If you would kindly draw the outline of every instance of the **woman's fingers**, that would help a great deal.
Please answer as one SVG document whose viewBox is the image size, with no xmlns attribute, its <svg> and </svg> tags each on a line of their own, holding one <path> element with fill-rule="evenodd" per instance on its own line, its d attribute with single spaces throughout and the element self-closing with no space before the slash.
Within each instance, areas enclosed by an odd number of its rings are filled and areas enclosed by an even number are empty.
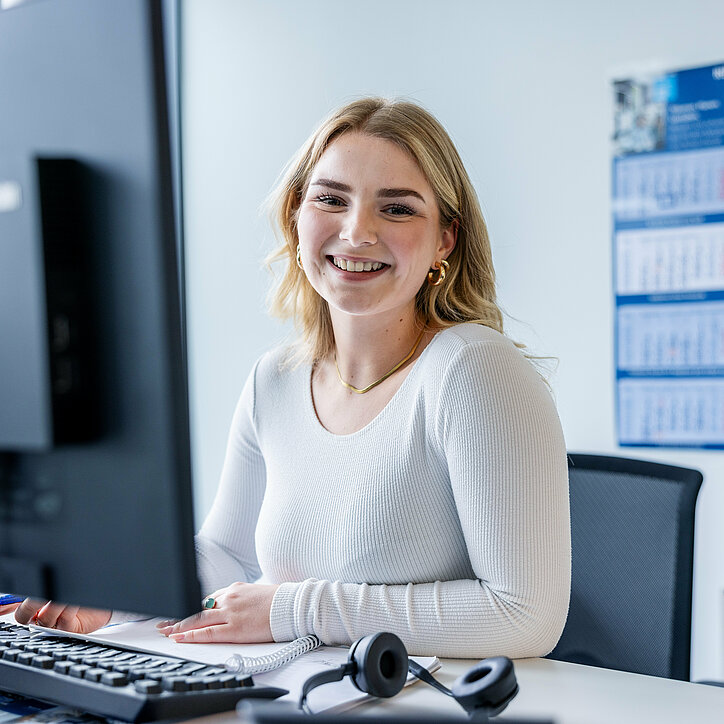
<svg viewBox="0 0 724 724">
<path fill-rule="evenodd" d="M 222 622 L 221 624 L 206 626 L 208 627 L 190 629 L 184 632 L 174 633 L 170 634 L 169 638 L 178 643 L 209 643 L 230 642 L 234 641 L 230 636 L 229 626 Z"/>
<path fill-rule="evenodd" d="M 169 620 L 162 620 L 156 624 L 156 629 L 164 635 L 168 635 L 168 634 L 172 628 L 179 621 L 176 619 Z"/>
<path fill-rule="evenodd" d="M 111 619 L 111 611 L 87 608 L 50 601 L 34 599 L 27 599 L 17 606 L 15 617 L 18 622 L 22 624 L 36 623 L 41 626 L 63 630 L 75 633 L 88 633 L 104 626 Z"/>
<path fill-rule="evenodd" d="M 67 606 L 64 604 L 50 601 L 43 606 L 37 613 L 35 617 L 36 624 L 50 628 L 60 628 L 59 622 L 70 618 L 71 622 L 78 610 L 78 607 L 72 606 Z"/>
<path fill-rule="evenodd" d="M 209 598 L 213 598 L 215 603 L 215 608 L 204 608 L 197 613 L 180 621 L 176 620 L 168 620 L 159 622 L 156 627 L 163 635 L 168 636 L 173 633 L 179 633 L 194 629 L 201 628 L 212 625 L 217 625 L 226 621 L 226 617 L 221 612 L 221 605 L 226 588 L 218 590 L 203 599 L 205 601 Z"/>
<path fill-rule="evenodd" d="M 28 624 L 34 619 L 36 615 L 48 602 L 47 600 L 40 600 L 27 598 L 19 605 L 15 612 L 15 617 L 17 622 L 23 624 Z"/>
<path fill-rule="evenodd" d="M 220 609 L 209 609 L 200 612 L 160 630 L 166 635 L 180 634 L 185 632 L 210 626 L 214 626 L 226 623 L 226 616 Z"/>
<path fill-rule="evenodd" d="M 53 611 L 53 615 L 55 615 L 55 620 L 52 625 L 53 628 L 69 631 L 77 633 L 82 633 L 78 625 L 78 612 L 81 610 L 79 606 L 59 604 L 57 612 Z M 45 610 L 45 608 L 38 616 L 38 621 L 40 622 Z"/>
</svg>

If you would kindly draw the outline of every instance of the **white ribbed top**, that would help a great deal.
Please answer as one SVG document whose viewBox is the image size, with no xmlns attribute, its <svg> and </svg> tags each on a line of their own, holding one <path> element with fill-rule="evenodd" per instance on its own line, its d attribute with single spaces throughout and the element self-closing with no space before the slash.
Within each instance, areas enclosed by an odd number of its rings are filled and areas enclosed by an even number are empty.
<svg viewBox="0 0 724 724">
<path fill-rule="evenodd" d="M 506 337 L 480 324 L 462 324 L 437 334 L 420 356 L 399 389 L 381 413 L 360 431 L 347 435 L 333 435 L 320 424 L 313 408 L 310 367 L 279 368 L 285 351 L 276 349 L 260 359 L 246 384 L 235 413 L 218 495 L 196 541 L 204 590 L 210 592 L 238 580 L 281 583 L 272 603 L 271 628 L 277 642 L 314 633 L 326 644 L 348 644 L 363 635 L 385 629 L 399 635 L 411 654 L 481 658 L 492 655 L 541 656 L 552 650 L 565 624 L 570 590 L 570 537 L 566 453 L 561 427 L 549 391 L 533 367 Z"/>
</svg>

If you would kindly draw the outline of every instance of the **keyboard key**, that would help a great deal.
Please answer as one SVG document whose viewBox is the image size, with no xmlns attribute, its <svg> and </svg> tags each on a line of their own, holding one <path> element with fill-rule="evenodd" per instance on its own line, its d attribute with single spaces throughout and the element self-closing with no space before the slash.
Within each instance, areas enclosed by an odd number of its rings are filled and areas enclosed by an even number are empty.
<svg viewBox="0 0 724 724">
<path fill-rule="evenodd" d="M 143 656 L 136 654 L 133 658 L 127 661 L 126 663 L 132 666 L 140 665 L 145 663 L 151 660 L 151 657 L 147 656 Z"/>
<path fill-rule="evenodd" d="M 44 645 L 38 648 L 38 653 L 42 655 L 51 656 L 59 649 L 57 647 Z"/>
<path fill-rule="evenodd" d="M 127 676 L 121 673 L 115 672 L 105 672 L 100 680 L 103 684 L 114 687 L 126 686 L 129 682 L 129 680 Z"/>
<path fill-rule="evenodd" d="M 226 669 L 222 669 L 217 667 L 210 667 L 202 671 L 197 672 L 195 675 L 205 677 L 213 676 L 217 676 L 226 673 Z"/>
<path fill-rule="evenodd" d="M 151 680 L 140 680 L 135 682 L 134 687 L 140 693 L 148 695 L 151 694 L 160 694 L 163 690 L 161 685 L 159 682 Z"/>
<path fill-rule="evenodd" d="M 180 692 L 189 690 L 189 686 L 185 677 L 167 677 L 162 680 L 162 688 L 167 691 Z"/>
<path fill-rule="evenodd" d="M 190 690 L 197 691 L 206 689 L 206 681 L 204 678 L 191 676 L 192 677 L 186 677 L 186 681 L 188 685 Z"/>
<path fill-rule="evenodd" d="M 185 664 L 178 670 L 178 674 L 190 675 L 200 670 L 205 668 L 204 664 L 190 662 Z"/>
<path fill-rule="evenodd" d="M 176 671 L 183 667 L 183 662 L 179 661 L 175 661 L 171 662 L 168 662 L 161 667 L 159 667 L 159 671 L 164 673 L 168 673 L 174 671 Z"/>
<path fill-rule="evenodd" d="M 66 661 L 56 661 L 53 668 L 54 671 L 61 674 L 69 674 L 70 670 L 74 665 L 72 662 Z"/>
<path fill-rule="evenodd" d="M 83 678 L 86 671 L 90 669 L 91 667 L 85 664 L 73 664 L 70 668 L 69 672 L 70 676 L 78 678 Z"/>
<path fill-rule="evenodd" d="M 163 659 L 155 659 L 155 657 L 142 665 L 148 669 L 159 669 L 164 666 L 169 662 Z"/>
<path fill-rule="evenodd" d="M 34 657 L 32 661 L 32 666 L 42 669 L 52 669 L 53 667 L 54 661 L 52 657 L 45 655 L 39 654 Z"/>
<path fill-rule="evenodd" d="M 226 674 L 218 678 L 221 683 L 223 688 L 235 688 L 240 685 L 238 681 L 236 676 L 232 674 Z"/>
</svg>

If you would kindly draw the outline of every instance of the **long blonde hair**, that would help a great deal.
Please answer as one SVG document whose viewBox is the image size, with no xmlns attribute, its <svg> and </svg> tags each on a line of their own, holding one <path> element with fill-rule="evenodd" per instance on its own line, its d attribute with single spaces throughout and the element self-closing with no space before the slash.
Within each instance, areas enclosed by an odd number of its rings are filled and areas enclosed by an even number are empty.
<svg viewBox="0 0 724 724">
<path fill-rule="evenodd" d="M 476 194 L 458 153 L 444 128 L 429 112 L 413 102 L 370 97 L 354 101 L 333 112 L 314 132 L 291 160 L 280 182 L 270 197 L 272 216 L 280 234 L 281 245 L 269 256 L 268 262 L 286 261 L 283 278 L 269 296 L 270 313 L 283 319 L 293 319 L 301 334 L 300 357 L 311 362 L 331 354 L 334 347 L 334 338 L 328 304 L 311 286 L 296 262 L 298 213 L 316 164 L 332 142 L 346 132 L 358 132 L 394 142 L 415 160 L 433 190 L 439 209 L 441 227 L 445 229 L 455 222 L 458 227 L 456 245 L 447 259 L 450 265 L 445 282 L 437 287 L 424 282 L 416 297 L 416 312 L 419 323 L 435 328 L 444 328 L 464 322 L 477 322 L 503 333 L 502 314 L 496 302 L 495 277 L 489 240 L 485 223 Z"/>
</svg>

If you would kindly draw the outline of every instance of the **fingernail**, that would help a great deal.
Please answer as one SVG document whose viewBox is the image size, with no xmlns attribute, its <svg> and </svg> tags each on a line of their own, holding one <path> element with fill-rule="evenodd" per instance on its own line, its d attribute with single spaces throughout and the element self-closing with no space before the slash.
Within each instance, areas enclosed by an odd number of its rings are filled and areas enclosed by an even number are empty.
<svg viewBox="0 0 724 724">
<path fill-rule="evenodd" d="M 172 634 L 171 637 L 172 641 L 179 642 L 183 642 L 185 638 L 185 634 Z"/>
</svg>

